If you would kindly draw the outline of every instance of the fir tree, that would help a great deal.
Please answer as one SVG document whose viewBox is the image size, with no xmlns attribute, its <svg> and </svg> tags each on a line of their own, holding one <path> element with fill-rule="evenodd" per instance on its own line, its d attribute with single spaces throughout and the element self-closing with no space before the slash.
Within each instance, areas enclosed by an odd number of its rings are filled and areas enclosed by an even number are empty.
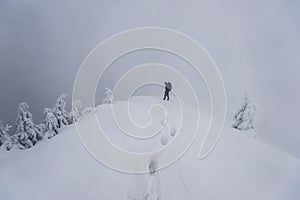
<svg viewBox="0 0 300 200">
<path fill-rule="evenodd" d="M 103 104 L 112 104 L 114 100 L 113 93 L 113 91 L 109 88 L 105 88 L 105 98 L 103 100 Z"/>
<path fill-rule="evenodd" d="M 12 144 L 11 138 L 9 134 L 9 129 L 10 131 L 11 126 L 7 124 L 3 125 L 5 124 L 2 122 L 0 122 L 0 146 L 5 146 L 6 149 L 9 150 L 13 147 L 13 142 Z"/>
<path fill-rule="evenodd" d="M 79 100 L 75 100 L 72 104 L 72 109 L 70 113 L 69 114 L 69 123 L 72 124 L 76 122 L 80 119 L 81 116 L 79 110 L 82 106 L 81 102 Z"/>
<path fill-rule="evenodd" d="M 240 109 L 234 116 L 234 121 L 233 128 L 235 128 L 241 130 L 255 129 L 254 123 L 254 119 L 256 110 L 256 106 L 254 104 L 250 99 L 248 95 L 246 94 L 244 98 L 242 103 L 242 107 Z"/>
<path fill-rule="evenodd" d="M 62 94 L 57 100 L 55 106 L 54 106 L 52 111 L 56 118 L 58 122 L 57 127 L 58 128 L 60 128 L 63 124 L 65 125 L 69 125 L 68 117 L 68 113 L 65 108 L 66 104 L 65 100 L 66 96 L 66 94 Z"/>
<path fill-rule="evenodd" d="M 43 134 L 37 127 L 33 122 L 33 119 L 31 114 L 28 109 L 29 109 L 29 107 L 25 102 L 24 104 L 23 102 L 19 104 L 17 117 L 16 122 L 16 129 L 17 145 L 18 145 L 20 149 L 25 149 L 30 148 L 35 145 L 38 141 L 43 139 Z"/>
<path fill-rule="evenodd" d="M 57 130 L 59 125 L 57 124 L 59 123 L 56 117 L 52 111 L 51 109 L 47 108 L 44 109 L 45 118 L 44 123 L 45 127 L 45 131 L 48 136 L 48 138 L 50 138 L 57 134 L 58 134 L 58 130 Z"/>
</svg>

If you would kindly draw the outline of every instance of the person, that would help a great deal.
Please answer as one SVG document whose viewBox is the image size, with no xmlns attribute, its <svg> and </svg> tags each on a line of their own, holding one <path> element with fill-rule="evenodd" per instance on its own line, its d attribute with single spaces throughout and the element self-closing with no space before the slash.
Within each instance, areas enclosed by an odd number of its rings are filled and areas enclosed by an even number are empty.
<svg viewBox="0 0 300 200">
<path fill-rule="evenodd" d="M 165 100 L 167 97 L 168 102 L 169 100 L 169 93 L 172 89 L 172 85 L 171 82 L 167 82 L 163 83 L 165 84 L 165 92 L 163 100 Z"/>
</svg>

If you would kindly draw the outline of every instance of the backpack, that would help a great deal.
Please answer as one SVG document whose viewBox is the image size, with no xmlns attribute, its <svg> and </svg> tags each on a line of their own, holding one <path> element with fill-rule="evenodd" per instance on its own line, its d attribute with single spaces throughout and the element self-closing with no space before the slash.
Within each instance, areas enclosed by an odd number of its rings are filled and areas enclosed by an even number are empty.
<svg viewBox="0 0 300 200">
<path fill-rule="evenodd" d="M 172 90 L 172 86 L 171 82 L 167 82 L 167 85 L 168 89 Z"/>
</svg>

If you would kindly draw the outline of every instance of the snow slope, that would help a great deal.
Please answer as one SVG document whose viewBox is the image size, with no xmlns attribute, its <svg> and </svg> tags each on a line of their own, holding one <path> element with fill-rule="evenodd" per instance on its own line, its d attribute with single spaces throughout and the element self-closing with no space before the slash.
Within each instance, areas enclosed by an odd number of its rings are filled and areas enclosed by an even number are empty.
<svg viewBox="0 0 300 200">
<path fill-rule="evenodd" d="M 152 174 L 135 175 L 117 172 L 99 163 L 84 149 L 73 126 L 65 127 L 60 134 L 50 140 L 46 140 L 31 149 L 23 151 L 14 150 L 10 152 L 0 151 L 0 200 L 81 200 L 85 199 L 98 200 L 155 200 L 159 199 L 168 200 L 247 200 L 298 200 L 300 196 L 299 186 L 300 182 L 300 164 L 299 160 L 272 147 L 264 144 L 257 140 L 247 136 L 250 133 L 238 131 L 229 127 L 225 127 L 221 138 L 211 155 L 204 160 L 199 160 L 197 156 L 209 116 L 204 113 L 201 119 L 201 126 L 199 134 L 194 143 L 181 159 L 169 167 Z M 104 127 L 109 132 L 108 136 L 111 141 L 122 148 L 138 152 L 143 152 L 161 147 L 172 140 L 178 121 L 178 110 L 176 101 L 164 102 L 156 98 L 148 97 L 135 97 L 132 102 L 132 117 L 143 122 L 147 122 L 147 108 L 154 103 L 163 103 L 171 115 L 163 131 L 156 137 L 147 141 L 137 141 L 123 134 L 114 124 L 109 104 L 98 106 L 96 113 Z"/>
</svg>

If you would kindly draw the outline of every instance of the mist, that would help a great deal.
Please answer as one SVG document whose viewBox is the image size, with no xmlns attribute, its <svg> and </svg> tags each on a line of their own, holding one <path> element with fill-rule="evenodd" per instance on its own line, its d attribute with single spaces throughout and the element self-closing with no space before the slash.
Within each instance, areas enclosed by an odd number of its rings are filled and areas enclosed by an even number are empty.
<svg viewBox="0 0 300 200">
<path fill-rule="evenodd" d="M 198 42 L 205 47 L 219 68 L 223 77 L 227 94 L 228 110 L 227 123 L 230 124 L 232 116 L 238 109 L 245 92 L 249 93 L 253 100 L 258 106 L 258 118 L 257 129 L 259 138 L 300 158 L 299 140 L 300 142 L 298 117 L 300 97 L 299 90 L 300 80 L 297 76 L 300 72 L 298 55 L 300 51 L 300 28 L 299 5 L 293 1 L 274 0 L 256 1 L 195 1 L 168 1 L 88 1 L 49 1 L 19 0 L 11 1 L 5 0 L 0 2 L 0 65 L 1 69 L 0 78 L 0 119 L 10 124 L 14 124 L 18 104 L 23 101 L 28 103 L 36 124 L 43 119 L 43 108 L 52 106 L 59 95 L 64 92 L 69 94 L 68 101 L 70 105 L 73 84 L 77 70 L 85 57 L 96 45 L 110 36 L 124 30 L 140 27 L 151 26 L 169 28 L 182 32 L 192 37 Z M 170 65 L 179 70 L 196 85 L 199 78 L 195 76 L 190 66 L 172 55 L 156 51 L 144 51 L 133 53 L 116 61 L 99 84 L 96 101 L 100 104 L 105 87 L 112 87 L 118 77 L 132 67 L 149 62 L 157 62 Z M 203 108 L 209 108 L 208 94 L 202 81 L 196 86 L 197 94 L 202 101 Z M 148 93 L 160 95 L 157 87 L 154 92 L 148 89 Z"/>
</svg>

